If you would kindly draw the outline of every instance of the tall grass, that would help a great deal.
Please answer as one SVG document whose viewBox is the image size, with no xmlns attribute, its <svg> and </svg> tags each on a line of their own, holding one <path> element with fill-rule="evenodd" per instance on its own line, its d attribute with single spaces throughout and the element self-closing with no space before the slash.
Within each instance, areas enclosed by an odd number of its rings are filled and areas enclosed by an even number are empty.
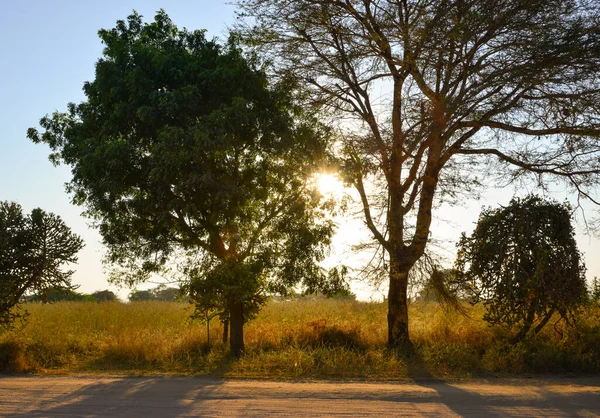
<svg viewBox="0 0 600 418">
<path fill-rule="evenodd" d="M 271 301 L 245 329 L 246 354 L 238 360 L 229 357 L 227 347 L 221 343 L 222 326 L 216 319 L 211 322 L 210 346 L 208 346 L 206 325 L 188 319 L 191 312 L 189 305 L 169 302 L 105 303 L 63 302 L 50 305 L 30 304 L 24 307 L 29 313 L 26 322 L 0 334 L 0 371 L 55 373 L 202 374 L 238 377 L 336 377 L 393 379 L 411 377 L 462 377 L 495 373 L 600 372 L 600 309 L 590 307 L 581 312 L 577 328 L 558 328 L 562 336 L 550 327 L 534 339 L 512 346 L 505 331 L 490 328 L 482 319 L 482 307 L 468 307 L 469 317 L 439 309 L 436 304 L 413 304 L 410 309 L 410 326 L 415 353 L 407 358 L 387 351 L 386 305 L 382 303 L 365 303 L 349 300 L 299 300 L 285 302 Z"/>
</svg>

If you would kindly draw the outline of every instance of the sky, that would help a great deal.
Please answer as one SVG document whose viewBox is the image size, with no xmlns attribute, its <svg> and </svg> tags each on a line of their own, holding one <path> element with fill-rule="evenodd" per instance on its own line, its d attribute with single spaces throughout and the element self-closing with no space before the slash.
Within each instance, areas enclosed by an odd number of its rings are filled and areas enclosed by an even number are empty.
<svg viewBox="0 0 600 418">
<path fill-rule="evenodd" d="M 134 9 L 150 21 L 157 10 L 163 8 L 178 27 L 191 30 L 206 29 L 208 37 L 226 38 L 227 27 L 233 24 L 235 7 L 222 0 L 157 1 L 153 0 L 105 0 L 101 1 L 51 0 L 0 0 L 0 56 L 2 60 L 0 73 L 0 200 L 16 201 L 28 212 L 37 207 L 59 215 L 72 230 L 84 239 L 86 246 L 80 253 L 73 282 L 81 286 L 79 291 L 88 293 L 109 288 L 125 298 L 129 290 L 108 285 L 101 261 L 103 250 L 99 233 L 88 226 L 88 220 L 81 216 L 82 208 L 71 204 L 63 185 L 70 180 L 70 168 L 65 166 L 54 167 L 48 159 L 49 149 L 46 145 L 33 143 L 26 138 L 26 129 L 37 126 L 40 118 L 56 110 L 64 111 L 68 102 L 82 102 L 85 98 L 82 88 L 84 82 L 93 80 L 95 63 L 101 55 L 103 47 L 97 35 L 98 29 L 114 27 L 116 20 L 125 19 Z M 444 206 L 437 211 L 437 217 L 432 226 L 432 237 L 443 241 L 444 255 L 451 261 L 454 255 L 454 244 L 463 231 L 470 233 L 473 229 L 482 206 L 495 206 L 508 203 L 513 193 L 524 193 L 510 187 L 500 190 L 487 190 L 481 200 L 466 200 L 458 207 Z M 350 254 L 349 247 L 357 236 L 368 237 L 361 220 L 340 220 L 340 232 L 335 239 L 330 264 L 360 259 Z M 600 240 L 585 234 L 581 225 L 577 230 L 578 245 L 585 257 L 589 279 L 600 274 Z M 353 289 L 361 299 L 379 299 L 382 293 L 355 282 Z M 573 197 L 558 188 L 555 196 L 560 202 Z M 593 215 L 589 209 L 586 215 Z"/>
</svg>

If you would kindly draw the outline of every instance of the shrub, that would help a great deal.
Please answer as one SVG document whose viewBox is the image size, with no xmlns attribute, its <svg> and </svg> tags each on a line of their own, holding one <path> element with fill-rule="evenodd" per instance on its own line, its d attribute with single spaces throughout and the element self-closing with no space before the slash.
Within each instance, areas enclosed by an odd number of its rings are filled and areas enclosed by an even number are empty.
<svg viewBox="0 0 600 418">
<path fill-rule="evenodd" d="M 529 333 L 538 334 L 555 313 L 568 322 L 573 319 L 575 310 L 586 300 L 585 268 L 577 247 L 571 222 L 571 209 L 569 205 L 545 200 L 535 196 L 529 196 L 523 199 L 512 199 L 508 206 L 497 209 L 487 209 L 481 212 L 475 231 L 470 237 L 463 235 L 460 241 L 456 265 L 465 287 L 470 290 L 474 302 L 482 301 L 487 310 L 483 318 L 490 323 L 519 328 L 513 341 L 520 341 Z"/>
</svg>

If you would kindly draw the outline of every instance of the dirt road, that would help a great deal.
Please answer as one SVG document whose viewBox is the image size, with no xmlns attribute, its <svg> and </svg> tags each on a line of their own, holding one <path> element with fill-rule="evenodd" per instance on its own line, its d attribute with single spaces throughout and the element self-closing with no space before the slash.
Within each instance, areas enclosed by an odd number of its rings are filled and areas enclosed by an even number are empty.
<svg viewBox="0 0 600 418">
<path fill-rule="evenodd" d="M 460 383 L 447 383 L 439 381 L 409 381 L 396 383 L 308 382 L 290 382 L 243 380 L 223 380 L 203 378 L 43 377 L 0 377 L 0 416 L 27 417 L 101 417 L 112 416 L 135 417 L 234 416 L 286 415 L 291 416 L 433 416 L 477 416 L 489 418 L 502 416 L 583 417 L 600 416 L 600 378 L 512 379 L 477 380 Z"/>
</svg>

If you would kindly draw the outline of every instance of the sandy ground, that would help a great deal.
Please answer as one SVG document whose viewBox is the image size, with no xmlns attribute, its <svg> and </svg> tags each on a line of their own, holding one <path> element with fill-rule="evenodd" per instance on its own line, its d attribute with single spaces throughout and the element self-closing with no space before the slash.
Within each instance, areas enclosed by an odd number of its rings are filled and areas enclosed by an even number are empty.
<svg viewBox="0 0 600 418">
<path fill-rule="evenodd" d="M 269 415 L 298 416 L 425 416 L 534 417 L 600 417 L 600 377 L 585 378 L 520 379 L 473 380 L 455 383 L 429 380 L 392 383 L 374 383 L 323 381 L 295 382 L 240 380 L 223 380 L 202 378 L 142 377 L 6 377 L 0 377 L 0 416 L 25 417 L 101 417 L 112 416 L 135 417 L 234 416 L 265 416 Z"/>
</svg>

